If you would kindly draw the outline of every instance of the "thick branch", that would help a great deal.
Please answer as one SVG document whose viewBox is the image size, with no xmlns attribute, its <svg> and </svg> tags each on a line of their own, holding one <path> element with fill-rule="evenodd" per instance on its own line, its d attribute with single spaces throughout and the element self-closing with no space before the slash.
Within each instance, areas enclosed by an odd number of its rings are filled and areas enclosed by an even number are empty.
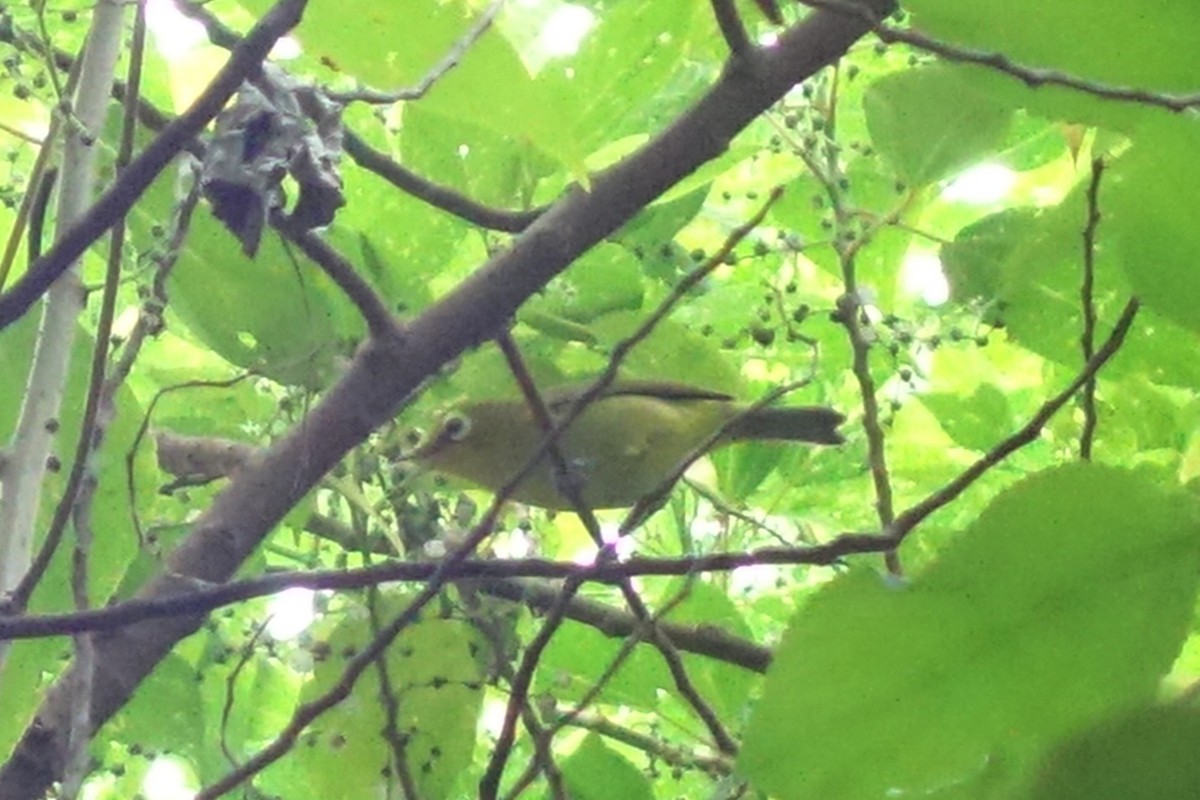
<svg viewBox="0 0 1200 800">
<path fill-rule="evenodd" d="M 348 450 L 362 442 L 374 428 L 390 419 L 425 379 L 462 352 L 493 337 L 524 301 L 585 251 L 618 228 L 651 201 L 706 162 L 722 154 L 735 135 L 797 83 L 841 56 L 869 27 L 862 19 L 822 10 L 782 36 L 774 48 L 753 51 L 726 72 L 703 98 L 645 147 L 596 177 L 589 191 L 578 188 L 567 194 L 523 233 L 508 251 L 497 256 L 406 328 L 374 339 L 360 350 L 340 380 L 293 431 L 244 467 L 195 523 L 189 536 L 170 557 L 165 571 L 148 582 L 139 593 L 140 598 L 164 597 L 206 583 L 224 583 L 282 518 Z M 94 728 L 110 717 L 177 641 L 198 628 L 202 615 L 149 620 L 96 639 L 98 664 L 92 710 Z M 46 693 L 36 724 L 26 731 L 12 759 L 0 771 L 0 797 L 16 800 L 38 797 L 60 775 L 71 670 Z M 882 12 L 891 6 L 884 0 L 874 0 Z"/>
</svg>

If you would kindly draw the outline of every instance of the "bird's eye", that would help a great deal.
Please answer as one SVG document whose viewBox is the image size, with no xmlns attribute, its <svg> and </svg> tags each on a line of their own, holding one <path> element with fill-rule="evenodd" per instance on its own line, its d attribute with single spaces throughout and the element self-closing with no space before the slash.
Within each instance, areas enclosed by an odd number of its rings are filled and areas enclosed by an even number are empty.
<svg viewBox="0 0 1200 800">
<path fill-rule="evenodd" d="M 446 440 L 454 442 L 462 441 L 470 431 L 471 425 L 470 419 L 465 416 L 456 414 L 447 417 L 442 424 L 441 434 Z"/>
</svg>

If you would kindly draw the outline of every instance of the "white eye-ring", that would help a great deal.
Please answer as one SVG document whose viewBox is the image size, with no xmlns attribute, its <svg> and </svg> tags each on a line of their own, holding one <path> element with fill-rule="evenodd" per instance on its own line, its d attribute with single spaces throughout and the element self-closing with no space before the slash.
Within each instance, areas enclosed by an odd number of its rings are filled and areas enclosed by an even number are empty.
<svg viewBox="0 0 1200 800">
<path fill-rule="evenodd" d="M 462 441 L 468 434 L 471 428 L 471 421 L 469 417 L 461 414 L 451 414 L 444 419 L 441 428 L 441 436 L 449 441 L 456 442 Z"/>
</svg>

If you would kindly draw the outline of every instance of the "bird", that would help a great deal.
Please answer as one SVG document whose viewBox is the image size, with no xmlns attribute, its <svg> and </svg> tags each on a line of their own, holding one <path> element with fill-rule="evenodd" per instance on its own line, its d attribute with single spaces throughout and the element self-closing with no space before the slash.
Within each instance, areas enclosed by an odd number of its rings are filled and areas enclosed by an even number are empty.
<svg viewBox="0 0 1200 800">
<path fill-rule="evenodd" d="M 846 418 L 831 407 L 750 407 L 726 393 L 670 381 L 625 379 L 614 381 L 586 406 L 559 437 L 557 444 L 567 467 L 567 479 L 578 488 L 581 499 L 591 509 L 625 508 L 636 504 L 676 473 L 682 462 L 725 426 L 708 451 L 741 440 L 773 440 L 835 445 L 845 441 L 837 428 Z M 524 399 L 499 399 L 467 402 L 443 416 L 430 433 L 415 449 L 410 458 L 437 472 L 462 479 L 495 492 L 506 486 L 534 455 L 546 435 Z M 512 491 L 509 498 L 527 505 L 557 510 L 574 508 L 551 458 L 544 454 L 535 468 Z M 552 420 L 557 423 L 591 385 L 587 383 L 552 388 L 542 394 Z"/>
</svg>

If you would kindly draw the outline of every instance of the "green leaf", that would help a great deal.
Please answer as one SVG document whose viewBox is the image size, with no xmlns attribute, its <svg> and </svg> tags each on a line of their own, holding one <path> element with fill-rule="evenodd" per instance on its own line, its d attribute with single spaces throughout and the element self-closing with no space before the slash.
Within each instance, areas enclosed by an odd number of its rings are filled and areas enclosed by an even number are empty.
<svg viewBox="0 0 1200 800">
<path fill-rule="evenodd" d="M 521 321 L 533 324 L 542 316 L 557 317 L 580 324 L 587 324 L 605 315 L 620 312 L 635 311 L 641 308 L 644 296 L 641 266 L 637 259 L 624 248 L 613 243 L 601 243 L 587 252 L 539 295 L 529 300 L 518 315 Z"/>
<path fill-rule="evenodd" d="M 317 267 L 292 248 L 285 248 L 273 231 L 265 234 L 255 259 L 244 256 L 234 238 L 203 208 L 193 218 L 188 246 L 184 249 L 168 283 L 172 309 L 198 338 L 231 363 L 255 371 L 280 383 L 318 387 L 327 384 L 335 371 L 335 358 L 345 350 L 344 340 L 361 333 L 364 326 L 348 300 Z"/>
<path fill-rule="evenodd" d="M 1083 274 L 1083 259 L 1080 233 L 1086 219 L 1086 183 L 1078 183 L 1060 204 L 1033 212 L 1018 209 L 999 212 L 963 229 L 952 243 L 942 248 L 941 258 L 955 298 L 961 301 L 982 300 L 990 303 L 984 318 L 1005 326 L 1013 340 L 1025 348 L 1075 370 L 1082 360 L 1078 334 L 1082 329 L 1079 293 Z M 1099 244 L 1094 254 L 1094 302 L 1100 322 L 1097 343 L 1131 294 L 1131 266 L 1166 279 L 1151 262 L 1120 245 L 1139 238 L 1138 225 L 1153 226 L 1153 220 L 1135 209 L 1126 196 L 1119 167 L 1112 167 L 1101 190 Z M 1106 367 L 1108 374 L 1145 377 L 1148 367 L 1154 382 L 1193 387 L 1200 386 L 1200 361 L 1194 358 L 1195 342 L 1175 320 L 1163 317 L 1157 305 L 1144 308 L 1119 357 Z M 1178 257 L 1165 260 L 1165 270 L 1180 281 L 1179 297 L 1165 300 L 1161 305 L 1175 306 L 1179 315 L 1186 315 L 1186 299 L 1193 293 L 1192 276 Z M 1168 253 L 1191 234 L 1169 226 L 1161 230 L 1163 242 L 1150 246 Z M 1166 296 L 1166 290 L 1147 288 L 1157 299 Z M 1106 245 L 1114 239 L 1118 247 Z"/>
<path fill-rule="evenodd" d="M 1002 140 L 1011 117 L 1011 111 L 973 88 L 971 79 L 954 67 L 934 66 L 899 72 L 876 81 L 863 96 L 868 126 L 875 147 L 890 160 L 901 178 L 911 186 L 923 186 L 949 176 L 978 160 Z"/>
<path fill-rule="evenodd" d="M 455 784 L 471 760 L 482 699 L 483 668 L 477 655 L 482 645 L 472 626 L 458 620 L 432 619 L 409 626 L 387 651 L 386 664 L 398 710 L 397 735 L 403 738 L 409 768 L 425 798 L 449 798 Z M 384 791 L 389 781 L 391 749 L 380 733 L 386 729 L 385 700 L 381 693 L 377 669 L 372 665 L 358 680 L 349 698 L 323 715 L 313 743 L 298 752 L 320 797 L 368 797 Z M 373 634 L 363 612 L 346 616 L 328 639 L 330 658 L 316 665 L 314 679 L 303 688 L 302 697 L 306 702 L 328 690 L 341 676 L 346 660 L 364 647 Z M 380 602 L 383 624 L 403 607 L 403 597 Z"/>
<path fill-rule="evenodd" d="M 674 240 L 675 236 L 700 213 L 708 196 L 710 185 L 704 185 L 683 195 L 650 205 L 609 238 L 628 248 L 639 261 L 644 274 L 669 285 L 681 274 L 694 266 L 689 254 Z"/>
<path fill-rule="evenodd" d="M 972 394 L 967 396 L 947 393 L 924 393 L 919 398 L 937 417 L 944 430 L 958 444 L 971 450 L 988 451 L 1011 427 L 1011 410 L 1006 396 L 995 384 L 986 383 L 977 386 Z"/>
<path fill-rule="evenodd" d="M 632 762 L 606 745 L 598 734 L 589 734 L 572 754 L 560 762 L 560 768 L 571 800 L 610 800 L 615 797 L 624 800 L 652 800 L 655 795 L 647 778 Z"/>
<path fill-rule="evenodd" d="M 1121 0 L 1017 0 L 1003 4 L 941 0 L 913 0 L 904 4 L 921 31 L 938 39 L 992 53 L 1000 53 L 1016 64 L 1043 70 L 1057 70 L 1070 76 L 1112 87 L 1136 87 L 1150 91 L 1184 93 L 1196 90 L 1193 51 L 1200 19 L 1200 7 L 1192 0 L 1160 0 L 1150 14 L 1144 7 Z M 1142 106 L 1099 98 L 1083 91 L 1044 84 L 1029 85 L 989 66 L 972 69 L 990 84 L 999 99 L 1047 117 L 1124 128 L 1144 114 Z"/>
<path fill-rule="evenodd" d="M 663 320 L 624 360 L 624 374 L 631 377 L 652 377 L 658 379 L 677 380 L 719 391 L 728 391 L 735 395 L 740 382 L 736 372 L 711 341 L 700 336 L 689 328 L 669 320 Z M 629 313 L 608 314 L 597 320 L 592 327 L 602 345 L 612 347 L 638 331 L 644 321 L 644 315 Z"/>
<path fill-rule="evenodd" d="M 1132 151 L 1116 163 L 1102 186 L 1102 208 L 1106 216 L 1103 233 L 1116 233 L 1126 275 L 1135 293 L 1148 305 L 1174 322 L 1200 335 L 1200 269 L 1195 258 L 1200 246 L 1195 216 L 1200 204 L 1200 167 L 1195 156 L 1200 150 L 1200 126 L 1193 120 L 1169 120 L 1141 131 Z"/>
<path fill-rule="evenodd" d="M 558 96 L 548 82 L 535 80 L 498 26 L 493 26 L 465 49 L 460 44 L 479 18 L 478 6 L 462 1 L 408 0 L 402 4 L 380 3 L 349 9 L 319 4 L 308 6 L 296 34 L 304 41 L 306 53 L 333 65 L 373 88 L 386 91 L 416 88 L 427 77 L 437 78 L 418 102 L 427 110 L 467 120 L 507 136 L 526 137 L 545 152 L 568 164 L 578 164 L 586 153 L 578 150 L 574 138 L 563 135 L 564 119 L 570 119 L 574 101 L 568 96 Z M 261 15 L 271 4 L 263 0 L 248 0 L 243 4 Z M 455 68 L 439 72 L 438 68 L 459 47 Z"/>
<path fill-rule="evenodd" d="M 198 762 L 206 749 L 214 744 L 213 731 L 206 731 L 204 722 L 212 718 L 205 714 L 196 670 L 183 659 L 175 655 L 168 655 L 139 687 L 132 699 L 108 724 L 106 732 L 119 733 L 123 740 L 153 749 L 161 748 Z"/>
<path fill-rule="evenodd" d="M 737 500 L 742 500 L 761 485 L 763 481 L 780 463 L 784 454 L 784 448 L 777 443 L 751 442 L 744 442 L 722 449 L 710 456 L 718 476 L 718 483 L 724 494 Z"/>
<path fill-rule="evenodd" d="M 288 723 L 296 706 L 302 679 L 275 657 L 251 657 L 242 662 L 243 652 L 228 652 L 220 634 L 214 633 L 210 642 L 210 650 L 193 671 L 192 683 L 198 687 L 203 705 L 198 719 L 208 720 L 213 727 L 201 731 L 204 747 L 193 761 L 204 780 L 213 780 L 229 771 L 229 760 L 221 745 L 231 753 L 249 755 L 276 736 Z"/>
<path fill-rule="evenodd" d="M 404 165 L 424 178 L 458 190 L 474 201 L 498 208 L 521 210 L 527 209 L 539 179 L 554 172 L 555 165 L 538 152 L 524 136 L 496 132 L 474 121 L 441 113 L 422 104 L 415 104 L 405 110 L 403 129 L 400 136 L 400 159 Z M 387 215 L 390 210 L 386 207 L 373 209 Z M 396 193 L 393 187 L 388 195 Z"/>
<path fill-rule="evenodd" d="M 1028 237 L 1038 231 L 1037 214 L 1033 209 L 1016 208 L 999 211 L 962 228 L 955 236 L 954 240 L 941 247 L 940 258 L 954 299 L 960 303 L 979 299 L 989 302 L 1001 298 L 1004 287 L 1004 266 L 1012 252 Z"/>
<path fill-rule="evenodd" d="M 568 65 L 551 62 L 543 73 L 555 96 L 571 98 L 575 106 L 569 119 L 570 134 L 586 154 L 622 136 L 656 130 L 704 88 L 701 74 L 682 72 L 680 68 L 690 43 L 710 30 L 708 9 L 686 0 L 666 0 L 654 3 L 619 3 L 605 9 Z M 665 91 L 682 75 L 685 79 L 683 85 L 670 92 Z"/>
<path fill-rule="evenodd" d="M 1111 713 L 1150 700 L 1187 634 L 1196 597 L 1200 528 L 1194 503 L 1165 491 L 1134 471 L 1078 463 L 1036 475 L 1007 490 L 909 587 L 890 586 L 864 569 L 855 570 L 820 592 L 794 619 L 778 650 L 740 755 L 739 769 L 760 788 L 782 798 L 878 798 L 891 791 L 921 793 L 973 777 L 991 758 L 1024 767 L 1067 733 Z"/>
<path fill-rule="evenodd" d="M 678 579 L 672 582 L 662 594 L 662 604 L 683 593 L 683 600 L 673 607 L 666 616 L 670 622 L 712 627 L 746 639 L 752 638 L 752 633 L 739 610 L 725 591 L 706 581 Z M 688 674 L 697 690 L 714 708 L 722 720 L 735 720 L 741 718 L 751 690 L 757 680 L 756 676 L 744 669 L 712 658 L 685 654 L 683 658 Z"/>
<path fill-rule="evenodd" d="M 623 640 L 607 636 L 589 626 L 567 620 L 558 630 L 545 650 L 535 677 L 537 691 L 551 692 L 561 703 L 581 699 L 607 670 L 622 648 Z M 648 710 L 657 708 L 657 691 L 671 687 L 673 683 L 659 654 L 648 644 L 640 643 L 605 685 L 599 696 L 602 702 L 632 706 Z"/>
<path fill-rule="evenodd" d="M 1101 723 L 1067 740 L 1048 757 L 1029 792 L 1022 796 L 1030 800 L 1093 800 L 1097 798 L 1120 798 L 1124 800 L 1184 800 L 1195 796 L 1200 779 L 1200 716 L 1195 710 L 1176 707 L 1149 707 Z"/>
</svg>

